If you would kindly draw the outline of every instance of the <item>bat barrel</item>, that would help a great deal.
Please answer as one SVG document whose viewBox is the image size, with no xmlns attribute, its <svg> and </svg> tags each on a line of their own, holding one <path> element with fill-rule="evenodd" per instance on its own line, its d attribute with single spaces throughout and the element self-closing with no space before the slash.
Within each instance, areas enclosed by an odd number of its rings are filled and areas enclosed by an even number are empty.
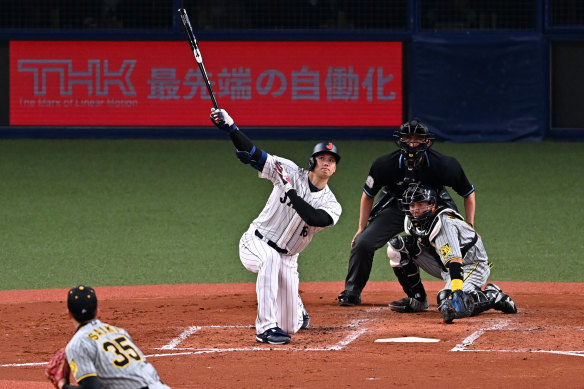
<svg viewBox="0 0 584 389">
<path fill-rule="evenodd" d="M 179 8 L 178 12 L 181 18 L 182 23 L 190 45 L 204 80 L 208 90 L 211 99 L 215 108 L 219 108 L 216 100 L 209 80 L 205 69 L 203 64 L 202 57 L 199 50 L 187 12 L 185 8 Z"/>
</svg>

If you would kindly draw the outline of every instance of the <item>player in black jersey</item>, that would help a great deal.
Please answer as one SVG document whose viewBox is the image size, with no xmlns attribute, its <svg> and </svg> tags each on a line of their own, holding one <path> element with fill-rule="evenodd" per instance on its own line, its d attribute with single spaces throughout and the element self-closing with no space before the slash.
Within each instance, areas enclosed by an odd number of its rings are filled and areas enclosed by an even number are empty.
<svg viewBox="0 0 584 389">
<path fill-rule="evenodd" d="M 438 193 L 439 201 L 456 210 L 456 206 L 445 187 L 450 187 L 464 199 L 466 221 L 474 225 L 475 207 L 475 188 L 469 181 L 459 162 L 454 158 L 430 149 L 435 138 L 420 119 L 412 119 L 402 125 L 394 135 L 394 139 L 399 149 L 376 159 L 372 165 L 365 183 L 360 205 L 359 227 L 353 239 L 344 291 L 339 294 L 338 298 L 340 306 L 353 306 L 361 303 L 361 293 L 367 282 L 371 271 L 375 251 L 386 244 L 392 237 L 404 230 L 404 212 L 400 210 L 398 202 L 409 183 L 417 182 L 432 187 Z M 407 297 L 389 304 L 392 310 L 403 312 L 417 312 L 427 310 L 428 304 L 426 293 L 420 278 L 418 266 L 411 261 L 407 265 L 393 269 Z M 375 197 L 379 194 L 377 201 L 374 206 Z"/>
</svg>

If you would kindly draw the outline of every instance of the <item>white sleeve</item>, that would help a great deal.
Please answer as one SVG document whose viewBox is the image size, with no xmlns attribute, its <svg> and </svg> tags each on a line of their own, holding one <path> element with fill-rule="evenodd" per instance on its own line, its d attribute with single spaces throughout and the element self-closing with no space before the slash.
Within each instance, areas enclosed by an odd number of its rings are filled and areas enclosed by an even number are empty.
<svg viewBox="0 0 584 389">
<path fill-rule="evenodd" d="M 283 158 L 268 154 L 262 171 L 258 172 L 258 177 L 270 180 L 275 185 L 281 185 L 281 181 L 278 175 L 275 170 L 275 162 L 278 161 L 282 164 L 284 168 L 290 177 L 292 186 L 294 187 L 294 183 L 298 176 L 298 167 L 293 161 Z"/>
<path fill-rule="evenodd" d="M 333 224 L 331 225 L 336 225 L 341 216 L 342 210 L 341 204 L 340 204 L 333 195 L 333 201 L 328 202 L 318 208 L 323 210 L 329 214 L 333 220 Z"/>
</svg>

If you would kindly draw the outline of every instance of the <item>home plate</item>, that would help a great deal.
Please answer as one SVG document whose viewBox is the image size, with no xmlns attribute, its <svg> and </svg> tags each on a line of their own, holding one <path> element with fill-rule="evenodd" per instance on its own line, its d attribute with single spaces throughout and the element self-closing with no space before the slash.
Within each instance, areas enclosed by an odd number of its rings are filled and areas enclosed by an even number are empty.
<svg viewBox="0 0 584 389">
<path fill-rule="evenodd" d="M 398 338 L 394 338 L 376 339 L 375 342 L 384 343 L 392 342 L 399 343 L 417 343 L 415 342 L 424 343 L 428 343 L 439 342 L 439 339 L 428 338 L 414 337 L 400 337 Z"/>
</svg>

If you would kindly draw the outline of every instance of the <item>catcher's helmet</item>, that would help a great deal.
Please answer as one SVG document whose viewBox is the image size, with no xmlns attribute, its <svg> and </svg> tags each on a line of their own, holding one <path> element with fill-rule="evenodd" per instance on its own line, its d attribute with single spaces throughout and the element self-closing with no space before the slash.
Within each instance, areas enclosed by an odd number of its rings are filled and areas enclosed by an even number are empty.
<svg viewBox="0 0 584 389">
<path fill-rule="evenodd" d="M 94 319 L 97 311 L 97 297 L 93 288 L 85 285 L 79 285 L 70 289 L 68 295 L 67 304 L 69 311 L 76 320 L 81 323 Z"/>
<path fill-rule="evenodd" d="M 431 206 L 437 203 L 437 195 L 435 190 L 431 187 L 422 185 L 418 183 L 410 184 L 404 193 L 400 201 L 401 208 L 409 217 L 414 227 L 424 231 L 429 227 L 429 225 L 433 218 L 433 210 L 429 209 L 416 217 L 410 212 L 410 204 L 426 202 Z"/>
<path fill-rule="evenodd" d="M 406 165 L 409 167 L 416 167 L 419 163 L 422 153 L 428 149 L 435 138 L 433 134 L 429 132 L 428 127 L 419 119 L 415 118 L 401 125 L 399 129 L 394 134 L 394 141 L 401 151 L 406 160 Z M 405 140 L 406 137 L 415 135 L 423 138 L 425 141 L 420 143 L 416 146 L 411 146 L 410 143 Z"/>
<path fill-rule="evenodd" d="M 335 158 L 337 163 L 339 162 L 341 158 L 338 152 L 337 146 L 331 142 L 320 142 L 314 146 L 311 156 L 309 159 L 308 169 L 309 171 L 313 170 L 316 165 L 315 157 L 320 154 L 324 153 L 328 153 L 332 154 Z"/>
</svg>

